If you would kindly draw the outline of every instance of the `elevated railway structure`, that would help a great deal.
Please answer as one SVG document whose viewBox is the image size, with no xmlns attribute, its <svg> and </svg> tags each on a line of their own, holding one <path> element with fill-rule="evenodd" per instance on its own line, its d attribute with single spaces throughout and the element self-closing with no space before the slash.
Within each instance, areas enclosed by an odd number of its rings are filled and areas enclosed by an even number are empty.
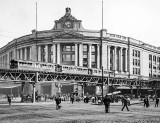
<svg viewBox="0 0 160 123">
<path fill-rule="evenodd" d="M 35 85 L 36 83 L 40 83 L 49 82 L 62 85 L 69 84 L 75 84 L 83 87 L 89 85 L 93 85 L 97 86 L 102 87 L 102 82 L 103 82 L 103 86 L 112 86 L 116 88 L 116 87 L 121 86 L 127 86 L 131 88 L 131 90 L 134 86 L 138 88 L 137 89 L 145 86 L 148 87 L 152 87 L 152 89 L 155 89 L 155 93 L 160 86 L 159 81 L 159 79 L 155 78 L 141 78 L 143 77 L 135 78 L 129 78 L 128 76 L 124 76 L 113 71 L 103 70 L 103 74 L 101 69 L 91 69 L 84 67 L 78 67 L 66 65 L 53 64 L 49 64 L 36 62 L 30 62 L 18 60 L 15 60 L 10 63 L 10 69 L 0 69 L 0 82 L 6 84 L 12 83 L 17 84 L 22 84 L 22 94 L 23 92 L 23 88 L 26 83 L 29 83 L 33 85 L 33 102 L 35 102 Z M 103 75 L 103 81 L 102 79 L 102 73 Z M 12 63 L 16 63 L 15 62 L 17 63 L 13 65 Z"/>
</svg>

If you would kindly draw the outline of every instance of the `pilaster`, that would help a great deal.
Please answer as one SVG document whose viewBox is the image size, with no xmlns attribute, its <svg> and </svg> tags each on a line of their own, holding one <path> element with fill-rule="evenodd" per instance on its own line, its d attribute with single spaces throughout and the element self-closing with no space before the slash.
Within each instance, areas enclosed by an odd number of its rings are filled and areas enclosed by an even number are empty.
<svg viewBox="0 0 160 123">
<path fill-rule="evenodd" d="M 107 43 L 103 43 L 102 46 L 102 57 L 101 55 L 102 59 L 102 63 L 103 69 L 107 69 Z"/>
<path fill-rule="evenodd" d="M 40 63 L 41 59 L 41 45 L 39 45 L 38 48 L 38 60 Z"/>
<path fill-rule="evenodd" d="M 56 61 L 56 44 L 53 43 L 53 62 L 55 65 Z"/>
<path fill-rule="evenodd" d="M 57 64 L 60 64 L 60 43 L 58 43 L 57 46 Z"/>
<path fill-rule="evenodd" d="M 79 44 L 75 43 L 75 66 L 78 66 L 78 46 L 77 45 Z"/>
<path fill-rule="evenodd" d="M 127 61 L 128 57 L 127 59 L 127 47 L 125 50 L 125 72 L 129 71 L 127 69 L 127 63 L 128 65 Z"/>
<path fill-rule="evenodd" d="M 100 46 L 101 45 L 97 44 L 97 69 L 101 68 L 100 67 Z"/>
<path fill-rule="evenodd" d="M 114 70 L 117 71 L 117 47 L 115 45 L 114 50 Z"/>
<path fill-rule="evenodd" d="M 107 61 L 108 65 L 108 70 L 110 70 L 110 47 L 112 46 L 108 46 L 107 50 L 108 50 L 107 52 L 108 56 L 107 58 L 109 59 L 107 59 L 108 63 Z"/>
<path fill-rule="evenodd" d="M 25 46 L 24 51 L 24 60 L 27 60 L 27 48 Z"/>
<path fill-rule="evenodd" d="M 45 45 L 45 62 L 48 63 L 48 45 L 49 44 Z"/>
<path fill-rule="evenodd" d="M 79 66 L 83 66 L 83 44 L 81 42 L 79 45 Z"/>
<path fill-rule="evenodd" d="M 88 68 L 91 68 L 93 66 L 91 65 L 92 63 L 91 59 L 92 55 L 91 57 L 92 53 L 92 49 L 91 51 L 92 47 L 92 44 L 88 44 L 89 48 L 88 57 Z"/>
</svg>

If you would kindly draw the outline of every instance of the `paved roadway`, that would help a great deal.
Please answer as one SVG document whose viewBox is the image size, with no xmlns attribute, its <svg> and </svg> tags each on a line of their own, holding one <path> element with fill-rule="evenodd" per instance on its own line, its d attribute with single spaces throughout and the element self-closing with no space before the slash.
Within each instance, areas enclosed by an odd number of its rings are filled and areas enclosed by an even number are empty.
<svg viewBox="0 0 160 123">
<path fill-rule="evenodd" d="M 138 123 L 142 123 L 140 122 L 147 123 L 159 123 L 160 121 L 160 107 L 156 108 L 154 106 L 154 102 L 151 102 L 151 106 L 148 108 L 144 108 L 143 105 L 142 101 L 136 100 L 131 100 L 131 106 L 129 106 L 130 111 L 127 111 L 125 108 L 124 111 L 121 111 L 122 106 L 121 102 L 115 103 L 111 103 L 110 112 L 109 114 L 104 113 L 104 105 L 94 105 L 90 103 L 86 104 L 82 102 L 76 102 L 72 105 L 70 101 L 62 102 L 62 107 L 60 110 L 56 110 L 55 107 L 55 101 L 51 101 L 31 103 L 29 102 L 25 103 L 21 103 L 19 99 L 15 99 L 11 101 L 13 102 L 11 106 L 8 105 L 7 101 L 3 99 L 4 100 L 0 100 L 0 123 L 53 123 L 104 123 L 132 123 L 130 122 Z"/>
</svg>

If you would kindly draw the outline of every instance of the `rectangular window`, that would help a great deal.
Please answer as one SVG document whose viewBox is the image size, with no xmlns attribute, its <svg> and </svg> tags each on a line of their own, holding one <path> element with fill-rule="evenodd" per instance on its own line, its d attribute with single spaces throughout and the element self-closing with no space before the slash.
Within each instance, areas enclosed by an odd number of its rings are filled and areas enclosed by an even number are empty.
<svg viewBox="0 0 160 123">
<path fill-rule="evenodd" d="M 137 59 L 135 59 L 135 64 L 137 67 Z"/>
<path fill-rule="evenodd" d="M 43 44 L 41 47 L 41 53 L 45 53 L 45 46 Z"/>
<path fill-rule="evenodd" d="M 87 45 L 83 45 L 83 52 L 87 52 Z"/>
<path fill-rule="evenodd" d="M 149 60 L 152 61 L 152 55 L 149 54 Z"/>
<path fill-rule="evenodd" d="M 92 53 L 95 53 L 96 48 L 94 47 L 96 46 L 92 45 L 92 51 L 91 49 Z"/>
<path fill-rule="evenodd" d="M 53 62 L 53 54 L 48 54 L 48 62 L 51 63 Z"/>
<path fill-rule="evenodd" d="M 137 68 L 135 68 L 135 74 L 137 74 Z"/>
<path fill-rule="evenodd" d="M 140 51 L 138 51 L 138 57 L 140 57 Z"/>
<path fill-rule="evenodd" d="M 13 51 L 9 52 L 9 62 L 12 58 L 13 60 Z"/>
<path fill-rule="evenodd" d="M 135 49 L 135 57 L 137 57 L 137 51 Z"/>
<path fill-rule="evenodd" d="M 66 46 L 65 52 L 66 51 L 71 51 L 71 46 Z"/>
<path fill-rule="evenodd" d="M 140 69 L 138 69 L 138 75 L 140 75 Z"/>
<path fill-rule="evenodd" d="M 149 65 L 150 70 L 152 65 L 150 62 Z"/>
<path fill-rule="evenodd" d="M 75 55 L 72 55 L 72 61 L 75 61 Z"/>
<path fill-rule="evenodd" d="M 140 60 L 137 60 L 137 65 L 140 66 Z"/>
<path fill-rule="evenodd" d="M 72 46 L 72 50 L 70 51 L 75 51 L 75 46 Z"/>
<path fill-rule="evenodd" d="M 64 61 L 70 61 L 71 57 L 70 55 L 66 55 L 66 60 Z"/>
<path fill-rule="evenodd" d="M 67 52 L 71 51 L 75 51 L 75 46 L 63 46 L 62 49 L 62 51 L 69 51 Z"/>
<path fill-rule="evenodd" d="M 53 53 L 53 45 L 48 45 L 48 53 Z"/>
</svg>

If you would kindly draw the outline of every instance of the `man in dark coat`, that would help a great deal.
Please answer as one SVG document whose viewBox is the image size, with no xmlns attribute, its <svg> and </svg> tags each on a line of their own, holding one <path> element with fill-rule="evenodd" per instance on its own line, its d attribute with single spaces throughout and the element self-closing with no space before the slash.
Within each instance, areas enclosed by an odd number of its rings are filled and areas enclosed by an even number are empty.
<svg viewBox="0 0 160 123">
<path fill-rule="evenodd" d="M 144 107 L 146 107 L 146 103 L 147 101 L 145 97 L 143 101 L 144 103 Z"/>
<path fill-rule="evenodd" d="M 9 105 L 11 105 L 11 96 L 9 94 L 7 97 Z"/>
<path fill-rule="evenodd" d="M 60 103 L 61 103 L 61 99 L 60 96 L 58 96 L 55 98 L 56 104 L 56 108 L 57 110 L 61 108 Z"/>
<path fill-rule="evenodd" d="M 124 96 L 123 101 L 123 108 L 121 110 L 122 112 L 125 107 L 127 108 L 127 111 L 129 111 L 128 104 L 128 102 L 126 98 Z"/>
<path fill-rule="evenodd" d="M 105 107 L 105 113 L 109 113 L 110 104 L 111 100 L 108 96 L 107 94 L 103 100 Z"/>
<path fill-rule="evenodd" d="M 74 95 L 71 95 L 71 97 L 70 97 L 71 99 L 72 105 L 74 101 Z"/>
<path fill-rule="evenodd" d="M 158 107 L 159 101 L 158 97 L 156 97 L 155 107 Z"/>
</svg>

